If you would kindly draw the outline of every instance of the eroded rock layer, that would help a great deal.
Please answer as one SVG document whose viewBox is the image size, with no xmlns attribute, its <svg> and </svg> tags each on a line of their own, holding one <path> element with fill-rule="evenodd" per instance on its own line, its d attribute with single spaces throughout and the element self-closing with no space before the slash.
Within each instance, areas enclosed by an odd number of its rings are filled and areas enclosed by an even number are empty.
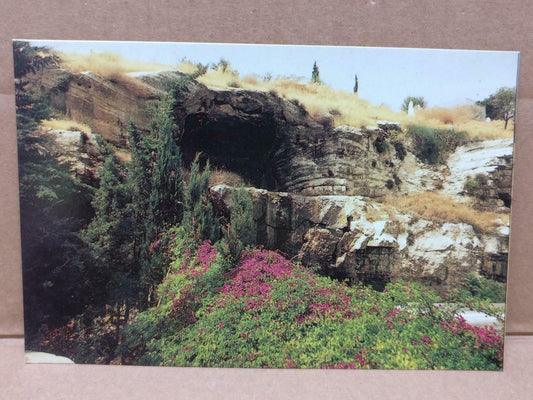
<svg viewBox="0 0 533 400">
<path fill-rule="evenodd" d="M 319 266 L 324 273 L 341 279 L 348 278 L 355 282 L 362 281 L 367 283 L 386 282 L 392 279 L 403 279 L 426 282 L 444 292 L 462 282 L 466 273 L 479 271 L 495 279 L 505 280 L 508 245 L 508 229 L 502 228 L 490 234 L 482 234 L 475 232 L 472 226 L 464 223 L 438 223 L 413 217 L 399 212 L 361 196 L 308 196 L 250 188 L 246 188 L 254 202 L 254 219 L 257 225 L 257 242 L 269 248 L 279 249 L 295 259 L 309 266 Z M 230 215 L 232 207 L 231 192 L 236 189 L 223 185 L 211 188 L 214 203 L 221 214 Z"/>
</svg>

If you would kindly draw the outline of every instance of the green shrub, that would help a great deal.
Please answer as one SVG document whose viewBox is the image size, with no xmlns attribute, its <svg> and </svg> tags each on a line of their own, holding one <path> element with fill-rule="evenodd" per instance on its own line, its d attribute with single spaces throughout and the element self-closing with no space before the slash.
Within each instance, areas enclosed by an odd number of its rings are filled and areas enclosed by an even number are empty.
<svg viewBox="0 0 533 400">
<path fill-rule="evenodd" d="M 484 187 L 489 183 L 488 178 L 485 174 L 479 173 L 472 177 L 468 177 L 464 185 L 464 191 L 468 193 L 470 193 Z"/>
<path fill-rule="evenodd" d="M 465 303 L 471 303 L 477 301 L 495 303 L 504 303 L 506 296 L 506 287 L 505 283 L 500 282 L 487 278 L 476 273 L 471 273 L 466 276 L 465 281 L 462 286 L 455 290 L 453 293 L 454 298 L 459 301 Z"/>
<path fill-rule="evenodd" d="M 387 141 L 379 138 L 374 141 L 374 147 L 377 153 L 381 154 L 386 152 L 389 151 L 390 147 L 390 143 Z"/>
<path fill-rule="evenodd" d="M 445 163 L 447 156 L 459 146 L 468 142 L 468 135 L 465 131 L 445 130 L 433 129 L 428 127 L 411 125 L 407 129 L 407 135 L 413 139 L 414 153 L 421 161 L 431 164 L 441 164 Z"/>
<path fill-rule="evenodd" d="M 426 108 L 427 104 L 424 98 L 425 97 L 417 96 L 407 96 L 402 103 L 401 107 L 401 111 L 408 112 L 408 107 L 410 102 L 412 102 L 414 107 L 415 106 L 419 106 L 421 108 Z"/>
<path fill-rule="evenodd" d="M 228 266 L 224 256 L 226 252 L 206 241 L 196 248 L 193 239 L 184 227 L 171 228 L 170 233 L 173 239 L 169 246 L 173 259 L 163 281 L 157 288 L 157 305 L 139 314 L 133 323 L 126 326 L 123 334 L 124 340 L 118 351 L 124 358 L 135 359 L 137 363 L 149 365 L 158 365 L 164 361 L 164 356 L 153 351 L 156 342 L 162 338 L 172 338 L 175 334 L 189 325 L 196 322 L 196 313 L 203 303 L 209 303 L 216 294 L 218 289 L 225 281 L 223 274 L 227 271 Z"/>
<path fill-rule="evenodd" d="M 407 153 L 404 145 L 402 142 L 394 141 L 392 143 L 395 149 L 397 157 L 401 160 L 403 161 Z"/>
</svg>

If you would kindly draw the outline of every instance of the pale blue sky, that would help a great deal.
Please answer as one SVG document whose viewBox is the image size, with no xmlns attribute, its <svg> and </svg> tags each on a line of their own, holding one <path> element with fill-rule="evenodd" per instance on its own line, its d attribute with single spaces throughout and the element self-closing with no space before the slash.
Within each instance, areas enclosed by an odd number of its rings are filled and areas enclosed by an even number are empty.
<svg viewBox="0 0 533 400">
<path fill-rule="evenodd" d="M 254 73 L 260 76 L 266 74 L 301 77 L 306 81 L 310 79 L 312 67 L 315 59 L 319 68 L 321 81 L 335 88 L 352 91 L 356 72 L 359 79 L 359 96 L 377 105 L 384 103 L 397 111 L 406 96 L 424 96 L 429 106 L 451 107 L 484 99 L 501 87 L 516 87 L 518 60 L 518 52 L 458 50 L 441 50 L 357 47 L 259 45 L 156 42 L 102 42 L 80 41 L 31 41 L 35 45 L 45 45 L 61 51 L 85 54 L 92 52 L 111 51 L 119 54 L 128 59 L 142 61 L 151 61 L 175 65 L 184 57 L 194 62 L 215 63 L 224 57 L 243 76 Z"/>
</svg>

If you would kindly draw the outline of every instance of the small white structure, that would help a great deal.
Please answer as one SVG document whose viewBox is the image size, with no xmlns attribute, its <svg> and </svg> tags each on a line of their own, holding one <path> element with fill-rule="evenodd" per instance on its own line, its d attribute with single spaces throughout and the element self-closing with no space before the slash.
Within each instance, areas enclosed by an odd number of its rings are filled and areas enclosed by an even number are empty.
<svg viewBox="0 0 533 400">
<path fill-rule="evenodd" d="M 413 101 L 411 100 L 408 105 L 408 116 L 414 116 L 414 110 Z"/>
</svg>

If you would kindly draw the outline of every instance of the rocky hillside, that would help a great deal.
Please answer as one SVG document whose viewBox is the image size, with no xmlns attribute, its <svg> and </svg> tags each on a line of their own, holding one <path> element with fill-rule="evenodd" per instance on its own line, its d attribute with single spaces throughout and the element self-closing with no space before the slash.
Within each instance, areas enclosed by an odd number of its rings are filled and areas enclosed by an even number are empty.
<svg viewBox="0 0 533 400">
<path fill-rule="evenodd" d="M 466 272 L 477 271 L 502 281 L 506 278 L 508 227 L 503 218 L 491 232 L 481 232 L 469 223 L 425 219 L 381 202 L 386 198 L 433 191 L 481 210 L 509 214 L 511 196 L 512 140 L 471 143 L 456 149 L 444 165 L 426 165 L 415 157 L 412 143 L 398 123 L 382 121 L 367 127 L 334 126 L 330 115 L 313 119 L 298 102 L 279 97 L 276 93 L 236 89 L 214 89 L 190 80 L 178 90 L 174 113 L 181 131 L 181 146 L 186 166 L 198 151 L 211 160 L 212 165 L 238 174 L 253 186 L 247 189 L 254 201 L 254 217 L 257 224 L 257 241 L 269 248 L 279 249 L 307 265 L 319 265 L 324 272 L 337 277 L 372 283 L 385 282 L 397 278 L 424 281 L 445 291 L 459 283 Z M 184 76 L 176 72 L 140 74 L 113 81 L 91 73 L 72 74 L 55 68 L 40 76 L 40 89 L 49 94 L 55 108 L 75 120 L 88 124 L 92 130 L 127 151 L 126 125 L 132 119 L 144 130 L 148 130 L 149 116 L 145 111 L 149 101 L 154 100 L 169 80 Z M 212 188 L 213 202 L 221 214 L 231 214 L 231 186 L 220 185 Z M 70 133 L 56 133 L 59 140 Z M 80 148 L 80 154 L 87 154 L 86 149 Z"/>
</svg>

